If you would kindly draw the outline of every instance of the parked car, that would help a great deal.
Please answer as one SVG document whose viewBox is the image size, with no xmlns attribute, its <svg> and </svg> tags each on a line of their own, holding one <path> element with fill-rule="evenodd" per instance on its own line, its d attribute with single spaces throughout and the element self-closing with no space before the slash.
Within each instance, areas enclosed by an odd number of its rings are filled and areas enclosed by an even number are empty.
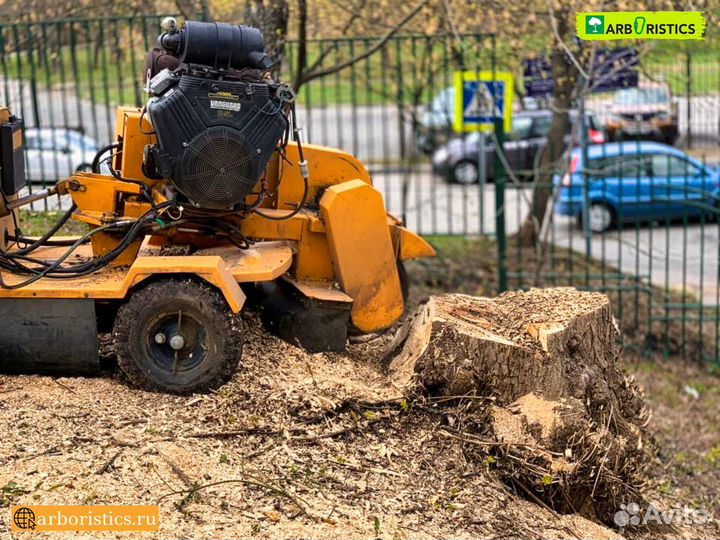
<svg viewBox="0 0 720 540">
<path fill-rule="evenodd" d="M 453 133 L 453 126 L 455 114 L 455 87 L 447 87 L 434 97 L 429 106 L 418 115 L 418 123 L 415 129 L 415 140 L 417 148 L 423 153 L 430 154 L 441 144 L 447 141 Z"/>
<path fill-rule="evenodd" d="M 98 143 L 92 138 L 78 131 L 65 128 L 25 128 L 24 137 L 26 160 L 26 177 L 29 182 L 52 182 L 69 176 L 77 170 L 90 170 L 92 162 L 99 147 Z"/>
<path fill-rule="evenodd" d="M 422 111 L 418 118 L 418 123 L 415 127 L 416 146 L 422 153 L 431 154 L 437 147 L 446 142 L 454 135 L 454 122 L 456 111 L 456 93 L 454 87 L 447 87 L 436 96 L 426 110 Z M 474 104 L 482 111 L 490 111 L 493 107 L 493 99 L 486 85 L 479 85 Z M 497 108 L 495 113 L 499 114 Z"/>
<path fill-rule="evenodd" d="M 496 153 L 493 139 L 486 134 L 472 133 L 462 137 L 454 138 L 436 150 L 432 157 L 433 172 L 452 182 L 463 184 L 471 184 L 479 182 L 479 158 L 481 137 L 485 137 L 485 159 L 486 177 L 489 181 L 494 179 Z M 515 113 L 512 120 L 512 130 L 505 136 L 504 153 L 509 166 L 516 175 L 523 177 L 532 175 L 538 155 L 547 145 L 553 114 L 552 110 L 540 110 Z M 586 122 L 588 141 L 594 143 L 601 143 L 606 140 L 601 123 L 592 113 L 586 113 Z M 578 118 L 578 111 L 570 111 L 570 125 L 574 125 Z M 571 141 L 569 132 L 565 139 L 565 145 Z"/>
<path fill-rule="evenodd" d="M 665 83 L 646 83 L 634 88 L 627 88 L 619 90 L 615 96 L 615 102 L 611 109 L 612 116 L 606 124 L 609 140 L 614 141 L 633 139 L 640 140 L 650 140 L 673 145 L 679 136 L 677 104 L 673 102 L 672 95 L 669 85 Z"/>
<path fill-rule="evenodd" d="M 602 233 L 624 221 L 671 219 L 685 216 L 694 217 L 704 214 L 715 215 L 716 197 L 720 192 L 720 171 L 706 165 L 670 146 L 661 143 L 627 141 L 588 146 L 587 152 L 588 162 L 585 167 L 581 150 L 576 147 L 569 155 L 569 172 L 554 179 L 559 190 L 554 212 L 560 215 L 576 217 L 580 224 L 585 207 L 583 169 L 588 177 L 588 219 L 590 231 Z"/>
</svg>

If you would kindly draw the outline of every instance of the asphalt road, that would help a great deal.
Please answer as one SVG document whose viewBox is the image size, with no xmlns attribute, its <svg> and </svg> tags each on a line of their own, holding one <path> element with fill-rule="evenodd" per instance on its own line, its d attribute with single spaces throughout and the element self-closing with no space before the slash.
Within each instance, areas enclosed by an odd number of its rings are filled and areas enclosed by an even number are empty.
<svg viewBox="0 0 720 540">
<path fill-rule="evenodd" d="M 695 295 L 708 305 L 719 304 L 718 289 L 720 282 L 720 241 L 718 225 L 692 222 L 685 227 L 680 223 L 628 223 L 619 231 L 591 235 L 587 241 L 573 219 L 562 216 L 554 216 L 547 230 L 547 240 L 558 246 L 586 253 L 626 274 L 640 276 L 644 283 Z M 496 233 L 495 186 L 491 184 L 483 187 L 451 185 L 428 174 L 406 175 L 396 173 L 374 175 L 375 185 L 383 192 L 389 209 L 394 214 L 404 216 L 408 227 L 423 234 L 483 234 L 492 235 Z M 532 194 L 531 189 L 508 187 L 505 191 L 504 217 L 507 236 L 516 233 L 527 215 Z"/>
</svg>

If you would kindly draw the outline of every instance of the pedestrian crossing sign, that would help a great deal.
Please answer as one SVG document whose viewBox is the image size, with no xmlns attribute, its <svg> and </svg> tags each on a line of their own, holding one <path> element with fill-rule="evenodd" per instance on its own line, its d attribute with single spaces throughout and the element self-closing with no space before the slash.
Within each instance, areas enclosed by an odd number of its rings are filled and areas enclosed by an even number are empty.
<svg viewBox="0 0 720 540">
<path fill-rule="evenodd" d="M 455 116 L 454 128 L 456 132 L 487 131 L 493 131 L 495 118 L 503 118 L 503 131 L 508 132 L 511 128 L 512 103 L 514 90 L 513 81 L 513 76 L 511 72 L 485 71 L 458 71 L 454 73 L 455 87 Z"/>
</svg>

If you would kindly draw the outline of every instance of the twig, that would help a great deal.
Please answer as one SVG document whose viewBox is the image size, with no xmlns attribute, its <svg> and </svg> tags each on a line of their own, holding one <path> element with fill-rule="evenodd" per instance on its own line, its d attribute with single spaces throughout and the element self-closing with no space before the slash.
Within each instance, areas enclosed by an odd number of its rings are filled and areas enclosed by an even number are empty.
<svg viewBox="0 0 720 540">
<path fill-rule="evenodd" d="M 294 437 L 290 438 L 291 441 L 304 442 L 312 442 L 321 439 L 328 438 L 332 438 L 352 432 L 357 430 L 361 427 L 360 424 L 357 424 L 349 427 L 315 435 L 311 435 Z"/>
<path fill-rule="evenodd" d="M 370 56 L 382 47 L 426 5 L 429 0 L 421 0 L 409 13 L 383 36 L 370 47 L 363 52 L 345 61 L 323 70 L 306 73 L 297 78 L 298 87 L 314 79 L 332 74 L 340 71 Z"/>
<path fill-rule="evenodd" d="M 90 414 L 88 413 L 83 413 L 75 415 L 63 415 L 56 413 L 52 413 L 55 417 L 68 420 L 82 418 L 86 417 Z"/>
<path fill-rule="evenodd" d="M 590 78 L 570 49 L 561 36 L 557 26 L 557 22 L 552 4 L 550 0 L 547 0 L 547 6 L 551 26 L 554 36 L 566 53 L 578 71 L 586 79 Z"/>
<path fill-rule="evenodd" d="M 545 503 L 527 487 L 516 479 L 512 479 L 513 484 L 519 486 L 523 491 L 525 493 L 530 497 L 539 505 L 549 511 L 554 512 L 552 508 L 551 508 Z"/>
<path fill-rule="evenodd" d="M 458 431 L 456 432 L 460 435 L 454 435 L 448 431 L 449 428 L 442 428 L 439 432 L 445 436 L 458 440 L 479 446 L 496 447 L 513 447 L 524 448 L 536 452 L 540 452 L 548 455 L 563 456 L 564 454 L 556 452 L 551 452 L 539 447 L 521 443 L 515 443 L 495 441 L 486 441 L 475 437 L 471 434 Z"/>
<path fill-rule="evenodd" d="M 407 477 L 407 475 L 390 469 L 381 468 L 355 464 L 333 460 L 328 460 L 328 462 L 337 465 L 349 468 L 355 470 L 364 470 L 378 474 L 385 475 L 401 477 Z"/>
<path fill-rule="evenodd" d="M 591 497 L 594 497 L 597 486 L 608 454 L 612 446 L 608 444 L 608 447 L 605 452 L 605 453 L 599 462 L 599 467 L 595 479 L 591 493 Z M 613 404 L 611 403 L 608 419 L 605 428 L 605 432 L 608 433 L 609 429 L 610 422 L 613 416 Z"/>
<path fill-rule="evenodd" d="M 168 458 L 166 456 L 162 456 L 164 460 L 170 467 L 174 474 L 191 490 L 195 484 L 191 480 L 185 472 L 176 464 Z"/>
<path fill-rule="evenodd" d="M 53 382 L 62 388 L 72 393 L 73 394 L 77 394 L 73 389 L 55 379 L 52 379 Z"/>
<path fill-rule="evenodd" d="M 165 499 L 171 496 L 179 494 L 193 494 L 200 490 L 224 484 L 235 483 L 240 483 L 263 488 L 269 490 L 275 494 L 286 498 L 292 502 L 304 515 L 311 517 L 309 513 L 305 508 L 306 502 L 281 488 L 251 477 L 246 479 L 233 479 L 223 480 L 202 485 L 195 485 L 187 489 L 170 492 L 163 495 L 155 501 L 158 504 Z"/>
<path fill-rule="evenodd" d="M 256 450 L 244 456 L 243 455 L 243 460 L 249 460 L 254 458 L 264 453 L 277 445 L 275 441 L 271 440 L 270 442 Z"/>
<path fill-rule="evenodd" d="M 320 439 L 337 437 L 352 432 L 357 431 L 364 427 L 369 427 L 376 423 L 388 419 L 383 417 L 370 420 L 365 424 L 356 423 L 355 425 L 316 435 L 312 435 L 293 437 L 289 439 L 290 441 L 305 442 L 312 442 Z"/>
<path fill-rule="evenodd" d="M 265 430 L 257 428 L 246 428 L 237 430 L 210 432 L 203 432 L 185 435 L 189 438 L 229 438 L 241 435 L 277 435 L 281 433 L 279 430 Z"/>
<path fill-rule="evenodd" d="M 126 447 L 122 446 L 96 473 L 97 475 L 103 474 L 109 470 L 109 469 L 114 463 L 118 457 L 119 457 Z"/>
<path fill-rule="evenodd" d="M 59 448 L 60 447 L 54 446 L 53 446 L 39 453 L 27 457 L 22 461 L 29 461 L 41 456 L 53 454 L 60 454 L 62 453 Z"/>
</svg>

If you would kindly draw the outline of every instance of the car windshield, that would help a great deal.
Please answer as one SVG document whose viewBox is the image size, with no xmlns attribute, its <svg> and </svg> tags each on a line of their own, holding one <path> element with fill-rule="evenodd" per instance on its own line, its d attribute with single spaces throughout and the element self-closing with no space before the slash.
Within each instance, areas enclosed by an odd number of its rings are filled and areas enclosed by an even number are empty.
<svg viewBox="0 0 720 540">
<path fill-rule="evenodd" d="M 616 98 L 616 102 L 621 105 L 655 104 L 666 103 L 668 100 L 667 92 L 662 88 L 656 87 L 651 88 L 631 88 L 618 91 Z"/>
<path fill-rule="evenodd" d="M 454 116 L 455 96 L 455 88 L 449 87 L 445 89 L 433 99 L 431 106 L 431 112 L 437 114 L 444 114 L 450 116 Z"/>
<path fill-rule="evenodd" d="M 521 116 L 517 116 L 512 119 L 512 129 L 508 135 L 508 139 L 513 140 L 524 140 L 529 138 L 530 136 L 533 120 L 531 117 Z"/>
<path fill-rule="evenodd" d="M 67 132 L 67 136 L 70 143 L 73 148 L 80 150 L 84 152 L 96 152 L 98 149 L 98 145 L 96 141 L 90 137 L 81 133 L 77 131 L 71 130 Z"/>
</svg>

